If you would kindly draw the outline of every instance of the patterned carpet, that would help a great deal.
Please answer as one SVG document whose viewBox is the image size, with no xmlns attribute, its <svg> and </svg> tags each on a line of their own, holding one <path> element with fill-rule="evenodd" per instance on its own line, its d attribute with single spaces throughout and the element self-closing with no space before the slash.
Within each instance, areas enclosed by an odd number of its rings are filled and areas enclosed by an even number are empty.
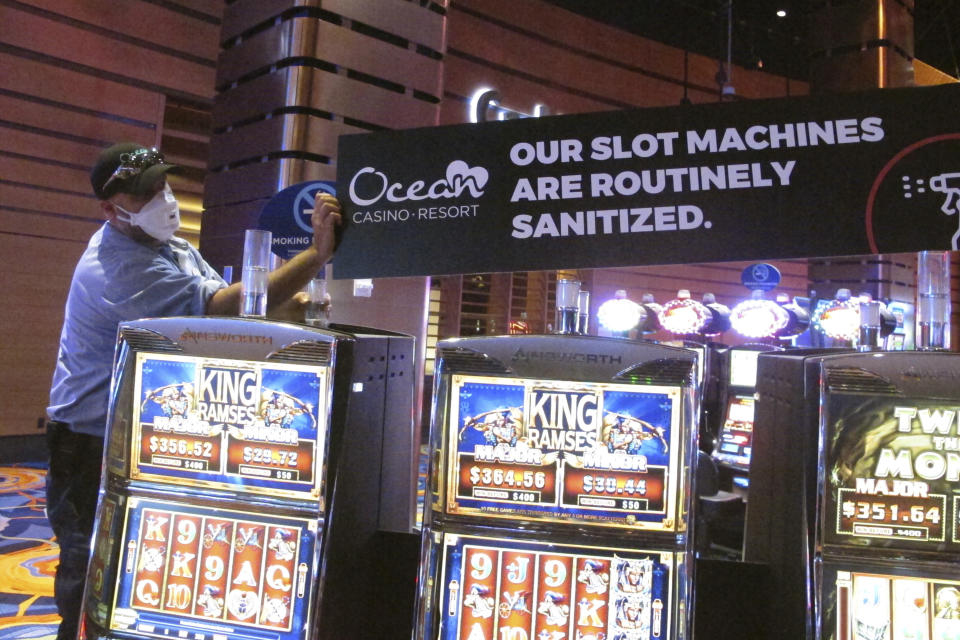
<svg viewBox="0 0 960 640">
<path fill-rule="evenodd" d="M 44 493 L 45 471 L 42 465 L 18 466 L 0 466 L 0 640 L 46 640 L 55 638 L 59 620 L 53 598 L 53 578 L 59 552 L 44 512 L 45 502 Z"/>
</svg>

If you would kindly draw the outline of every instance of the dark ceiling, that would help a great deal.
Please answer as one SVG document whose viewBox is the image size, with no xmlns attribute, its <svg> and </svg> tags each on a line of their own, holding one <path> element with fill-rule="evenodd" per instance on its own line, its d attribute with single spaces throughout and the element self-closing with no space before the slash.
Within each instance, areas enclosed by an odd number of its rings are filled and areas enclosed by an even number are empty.
<svg viewBox="0 0 960 640">
<path fill-rule="evenodd" d="M 729 42 L 733 64 L 754 68 L 761 65 L 764 70 L 798 79 L 807 79 L 808 49 L 807 26 L 809 14 L 827 4 L 830 0 L 732 0 L 732 30 L 728 40 L 728 0 L 547 0 L 553 4 L 574 12 L 652 39 L 725 61 Z M 954 77 L 960 76 L 957 51 L 960 47 L 960 0 L 914 0 L 914 57 Z M 868 2 L 875 4 L 876 0 L 832 0 L 834 5 Z M 776 16 L 779 9 L 787 11 L 784 17 Z"/>
</svg>

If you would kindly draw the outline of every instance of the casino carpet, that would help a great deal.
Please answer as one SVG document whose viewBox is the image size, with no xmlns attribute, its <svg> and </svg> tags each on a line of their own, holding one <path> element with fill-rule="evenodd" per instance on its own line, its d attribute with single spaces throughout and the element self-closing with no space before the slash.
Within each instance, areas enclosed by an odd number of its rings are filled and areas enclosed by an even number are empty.
<svg viewBox="0 0 960 640">
<path fill-rule="evenodd" d="M 45 502 L 44 492 L 45 468 L 41 465 L 18 465 L 14 466 L 0 466 L 0 640 L 53 640 L 60 620 L 53 598 L 53 579 L 58 556 L 58 549 L 44 512 Z"/>
<path fill-rule="evenodd" d="M 54 640 L 60 620 L 53 597 L 53 578 L 58 559 L 58 547 L 46 518 L 44 489 L 46 470 L 43 464 L 18 464 L 14 465 L 0 465 L 0 640 Z M 418 517 L 421 510 L 425 487 L 426 455 L 420 461 L 420 480 L 418 488 Z"/>
</svg>

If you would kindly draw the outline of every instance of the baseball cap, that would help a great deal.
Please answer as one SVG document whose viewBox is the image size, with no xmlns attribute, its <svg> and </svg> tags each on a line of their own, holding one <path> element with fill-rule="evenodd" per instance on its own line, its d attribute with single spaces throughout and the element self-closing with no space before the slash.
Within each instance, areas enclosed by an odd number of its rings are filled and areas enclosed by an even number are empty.
<svg viewBox="0 0 960 640">
<path fill-rule="evenodd" d="M 91 185 L 96 196 L 101 199 L 106 199 L 118 193 L 129 193 L 135 195 L 146 195 L 152 192 L 158 178 L 167 172 L 179 168 L 175 165 L 166 163 L 162 154 L 155 148 L 148 148 L 136 143 L 125 142 L 115 144 L 101 152 L 90 173 Z"/>
</svg>

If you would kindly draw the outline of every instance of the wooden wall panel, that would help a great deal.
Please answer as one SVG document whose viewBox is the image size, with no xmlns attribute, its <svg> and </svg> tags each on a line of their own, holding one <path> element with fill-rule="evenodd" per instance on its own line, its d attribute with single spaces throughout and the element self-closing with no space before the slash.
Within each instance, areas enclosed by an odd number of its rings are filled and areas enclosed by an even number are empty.
<svg viewBox="0 0 960 640">
<path fill-rule="evenodd" d="M 57 239 L 75 242 L 77 238 L 89 238 L 102 223 L 102 219 L 94 218 L 84 219 L 71 216 L 40 216 L 31 211 L 22 212 L 11 210 L 5 210 L 0 218 L 0 233 L 17 234 L 25 229 L 29 229 L 31 235 L 40 236 L 44 238 Z M 0 188 L 0 198 L 5 198 L 9 193 L 6 189 Z"/>
<path fill-rule="evenodd" d="M 319 163 L 293 159 L 273 160 L 251 164 L 226 172 L 211 173 L 207 179 L 205 194 L 205 204 L 208 209 L 225 206 L 234 203 L 240 203 L 260 197 L 272 196 L 286 185 L 301 181 L 316 180 L 335 180 L 335 166 Z M 287 176 L 301 176 L 292 183 Z M 242 234 L 242 228 L 237 231 Z"/>
<path fill-rule="evenodd" d="M 67 68 L 53 60 L 43 61 L 0 52 L 0 65 L 4 70 L 2 83 L 5 90 L 57 103 L 82 105 L 86 111 L 123 118 L 142 123 L 153 123 L 160 108 L 156 92 L 102 77 Z"/>
<path fill-rule="evenodd" d="M 405 95 L 345 77 L 314 70 L 314 77 L 309 101 L 312 106 L 335 113 L 349 113 L 352 118 L 387 128 L 411 128 L 435 123 L 437 110 L 436 105 Z"/>
<path fill-rule="evenodd" d="M 149 145 L 169 145 L 168 158 L 186 167 L 184 173 L 170 179 L 181 200 L 184 236 L 195 241 L 199 230 L 200 192 L 205 161 L 211 103 L 222 0 L 168 0 L 163 3 L 139 0 L 25 0 L 0 4 L 0 172 L 0 262 L 7 294 L 13 303 L 0 318 L 0 383 L 17 401 L 0 403 L 0 436 L 36 433 L 45 413 L 67 290 L 75 264 L 89 237 L 103 222 L 89 183 L 89 170 L 101 149 L 113 141 L 130 140 Z"/>
<path fill-rule="evenodd" d="M 678 104 L 684 96 L 683 77 L 688 75 L 686 97 L 693 102 L 717 102 L 720 88 L 714 79 L 722 61 L 694 54 L 627 33 L 536 0 L 518 3 L 507 0 L 458 0 L 451 5 L 448 30 L 444 102 L 454 100 L 466 103 L 476 87 L 487 85 L 500 91 L 506 106 L 530 112 L 522 106 L 524 101 L 533 102 L 516 82 L 521 79 L 530 87 L 540 86 L 535 95 L 551 93 L 551 100 L 544 100 L 553 113 L 575 113 L 640 106 L 666 106 Z M 760 71 L 734 68 L 731 74 L 738 99 L 806 94 L 806 85 Z M 458 110 L 443 104 L 442 113 L 451 114 Z M 513 76 L 515 82 L 504 82 L 505 76 Z"/>
<path fill-rule="evenodd" d="M 252 123 L 247 126 L 225 131 L 214 136 L 211 152 L 210 167 L 218 168 L 254 157 L 265 157 L 270 153 L 282 148 L 287 137 L 300 136 L 304 141 L 303 148 L 310 153 L 334 158 L 337 151 L 337 139 L 340 135 L 365 132 L 361 129 L 326 119 L 306 114 L 286 114 Z"/>
<path fill-rule="evenodd" d="M 161 6 L 140 2 L 132 11 L 124 4 L 119 4 L 114 0 L 85 0 L 81 3 L 66 3 L 61 0 L 18 0 L 23 4 L 58 13 L 67 18 L 100 28 L 122 33 L 131 38 L 206 60 L 215 60 L 218 53 L 218 23 L 213 21 L 189 20 L 170 20 L 170 11 Z"/>
<path fill-rule="evenodd" d="M 443 46 L 443 16 L 437 13 L 424 8 L 418 3 L 405 0 L 324 0 L 322 5 L 324 9 L 389 33 L 428 47 L 439 52 Z"/>
<path fill-rule="evenodd" d="M 294 7 L 307 4 L 304 0 L 236 0 L 226 5 L 224 12 L 220 38 L 220 44 L 224 45 L 245 33 L 278 16 L 284 11 Z"/>
<path fill-rule="evenodd" d="M 441 72 L 441 62 L 340 26 L 310 18 L 294 18 L 243 39 L 239 44 L 224 52 L 217 69 L 217 85 L 221 87 L 236 81 L 241 77 L 273 64 L 282 63 L 293 57 L 312 56 L 315 60 L 340 67 L 344 70 L 357 71 L 426 93 L 436 92 Z M 308 24 L 314 28 L 315 42 L 312 46 L 297 39 L 298 33 L 306 33 Z"/>
<path fill-rule="evenodd" d="M 3 19 L 0 23 L 0 42 L 31 52 L 38 53 L 110 74 L 138 81 L 198 99 L 209 99 L 212 95 L 215 62 L 199 62 L 182 58 L 167 52 L 145 47 L 135 43 L 99 35 L 99 33 L 40 15 L 5 6 Z M 44 34 L 38 39 L 35 34 Z"/>
<path fill-rule="evenodd" d="M 505 29 L 500 24 L 477 18 L 469 13 L 459 12 L 455 8 L 451 13 L 448 32 L 450 50 L 464 51 L 493 65 L 523 71 L 552 84 L 557 84 L 595 96 L 602 96 L 614 103 L 626 106 L 642 104 L 636 99 L 653 93 L 659 95 L 677 87 L 676 83 L 648 77 L 608 61 L 586 56 L 576 50 L 572 50 L 560 38 L 547 43 L 524 34 Z M 679 90 L 669 93 L 679 96 Z"/>
<path fill-rule="evenodd" d="M 149 102 L 156 107 L 153 120 L 136 124 L 120 121 L 108 114 L 90 113 L 84 106 L 83 111 L 78 111 L 70 105 L 52 105 L 12 96 L 0 95 L 0 110 L 4 121 L 34 130 L 39 129 L 54 135 L 76 137 L 89 140 L 96 140 L 98 145 L 102 144 L 99 137 L 108 129 L 117 139 L 128 140 L 149 144 L 157 144 L 157 130 L 154 124 L 157 116 L 161 114 L 161 97 L 155 94 Z"/>
</svg>

